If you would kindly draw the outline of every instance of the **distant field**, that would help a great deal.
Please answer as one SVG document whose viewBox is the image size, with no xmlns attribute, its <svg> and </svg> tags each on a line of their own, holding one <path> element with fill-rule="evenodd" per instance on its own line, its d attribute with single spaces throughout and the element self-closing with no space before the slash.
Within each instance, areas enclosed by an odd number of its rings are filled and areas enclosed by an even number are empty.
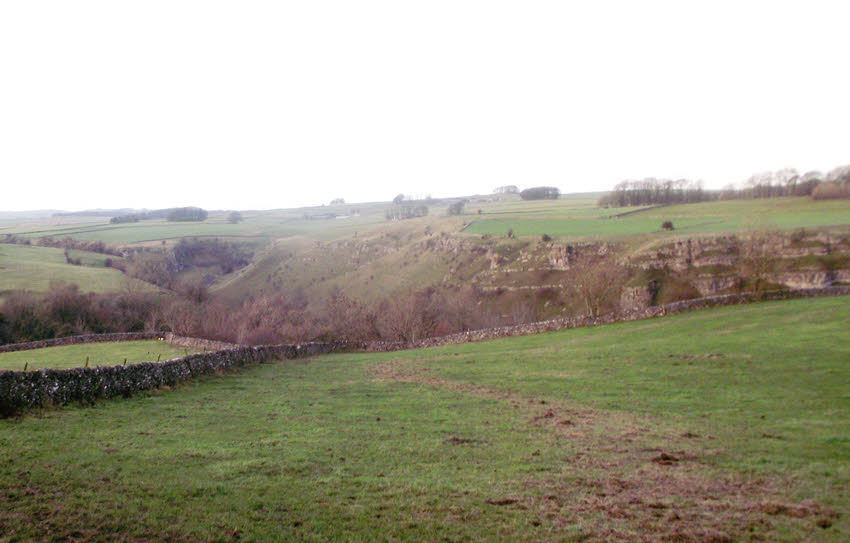
<svg viewBox="0 0 850 543">
<path fill-rule="evenodd" d="M 27 237 L 71 237 L 75 239 L 90 241 L 96 240 L 111 244 L 124 244 L 192 236 L 237 236 L 256 235 L 256 229 L 249 228 L 243 223 L 234 225 L 226 222 L 178 222 L 172 223 L 162 220 L 152 220 L 133 223 L 114 225 L 109 224 L 89 225 L 72 228 L 42 229 L 22 232 L 18 234 Z"/>
<path fill-rule="evenodd" d="M 116 245 L 175 239 L 183 237 L 202 236 L 264 238 L 277 238 L 301 235 L 325 239 L 348 235 L 359 229 L 364 230 L 386 222 L 381 211 L 373 204 L 364 204 L 364 210 L 369 210 L 369 215 L 349 216 L 357 206 L 317 208 L 246 213 L 242 222 L 232 224 L 226 220 L 226 215 L 211 215 L 210 219 L 202 222 L 170 222 L 163 220 L 147 220 L 134 223 L 111 224 L 105 219 L 84 223 L 64 221 L 58 222 L 30 223 L 1 229 L 0 235 L 8 233 L 30 238 L 51 237 L 68 237 L 88 241 L 100 241 Z M 306 219 L 304 215 L 315 215 L 333 212 L 347 218 L 319 219 Z"/>
<path fill-rule="evenodd" d="M 163 341 L 138 341 L 91 343 L 43 348 L 32 350 L 0 353 L 0 370 L 22 370 L 26 363 L 28 370 L 49 368 L 54 369 L 64 369 L 84 366 L 88 357 L 90 367 L 123 364 L 126 357 L 128 364 L 177 358 L 198 351 L 173 346 Z"/>
<path fill-rule="evenodd" d="M 850 224 L 850 201 L 844 200 L 816 202 L 808 198 L 782 198 L 726 201 L 653 208 L 599 208 L 596 204 L 599 194 L 567 195 L 555 201 L 524 201 L 515 196 L 503 196 L 488 202 L 489 197 L 470 200 L 460 218 L 471 222 L 464 231 L 471 234 L 505 235 L 510 230 L 521 236 L 597 237 L 641 235 L 661 232 L 661 221 L 672 220 L 679 233 L 707 233 L 759 229 L 813 227 Z M 230 224 L 223 213 L 213 213 L 207 221 L 186 223 L 155 220 L 113 225 L 103 218 L 65 218 L 18 224 L 7 222 L 0 224 L 0 234 L 14 234 L 26 237 L 69 237 L 89 241 L 97 240 L 116 245 L 171 240 L 194 236 L 210 236 L 272 240 L 299 236 L 326 241 L 372 231 L 388 225 L 383 214 L 389 203 L 369 203 L 244 213 L 244 222 Z M 430 219 L 445 217 L 446 206 L 431 206 Z M 335 219 L 309 218 L 331 213 L 344 217 Z M 635 212 L 622 218 L 608 218 L 627 212 Z M 454 218 L 443 222 L 447 227 L 454 223 Z"/>
<path fill-rule="evenodd" d="M 850 200 L 816 201 L 806 198 L 775 198 L 771 199 L 738 200 L 669 206 L 661 208 L 651 208 L 641 211 L 637 208 L 613 208 L 599 211 L 595 216 L 586 206 L 572 209 L 565 202 L 561 208 L 553 203 L 547 208 L 526 214 L 520 206 L 501 217 L 476 219 L 463 231 L 472 234 L 506 235 L 509 229 L 519 236 L 539 236 L 543 234 L 562 237 L 627 236 L 662 232 L 661 222 L 671 220 L 678 233 L 713 233 L 745 230 L 806 228 L 850 224 Z M 597 218 L 603 216 L 631 211 L 639 211 L 620 218 Z M 586 212 L 586 218 L 576 216 L 577 212 Z"/>
<path fill-rule="evenodd" d="M 36 292 L 46 292 L 52 280 L 78 284 L 83 292 L 92 292 L 99 293 L 119 291 L 126 287 L 127 279 L 120 271 L 109 268 L 71 265 L 67 263 L 62 249 L 9 244 L 0 244 L 0 293 L 12 290 L 28 290 Z M 74 258 L 83 257 L 86 262 L 100 260 L 104 255 L 75 251 Z M 154 286 L 142 284 L 145 289 L 153 290 Z"/>
<path fill-rule="evenodd" d="M 628 541 L 641 540 L 702 541 L 846 541 L 850 533 L 850 350 L 848 298 L 825 298 L 721 308 L 658 319 L 434 349 L 378 354 L 344 354 L 267 364 L 232 375 L 208 378 L 169 392 L 106 402 L 94 408 L 68 408 L 0 422 L 0 524 L 6 540 L 42 538 L 71 539 L 366 541 Z"/>
</svg>

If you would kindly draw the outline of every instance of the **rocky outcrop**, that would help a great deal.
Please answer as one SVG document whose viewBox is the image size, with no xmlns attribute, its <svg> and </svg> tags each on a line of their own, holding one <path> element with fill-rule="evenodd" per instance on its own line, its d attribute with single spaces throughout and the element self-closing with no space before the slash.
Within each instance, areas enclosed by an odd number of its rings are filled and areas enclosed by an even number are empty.
<svg viewBox="0 0 850 543">
<path fill-rule="evenodd" d="M 735 276 L 709 276 L 698 277 L 690 282 L 699 292 L 701 296 L 711 296 L 735 288 L 739 283 L 739 278 Z"/>
<path fill-rule="evenodd" d="M 651 306 L 654 295 L 653 290 L 648 286 L 632 287 L 625 287 L 621 293 L 620 298 L 620 308 L 643 309 Z"/>
<path fill-rule="evenodd" d="M 774 274 L 769 275 L 769 280 L 776 283 L 782 284 L 793 289 L 821 288 L 839 283 L 845 284 L 850 282 L 850 269 L 841 269 L 839 270 L 815 270 Z"/>
<path fill-rule="evenodd" d="M 850 278 L 850 238 L 822 232 L 808 232 L 800 230 L 792 233 L 753 234 L 747 237 L 723 236 L 679 240 L 648 253 L 636 256 L 632 262 L 637 268 L 676 277 L 691 284 L 703 296 L 711 296 L 737 288 L 757 274 L 762 281 L 792 289 L 815 288 L 847 283 Z M 629 294 L 625 294 L 624 301 L 628 302 Z"/>
</svg>

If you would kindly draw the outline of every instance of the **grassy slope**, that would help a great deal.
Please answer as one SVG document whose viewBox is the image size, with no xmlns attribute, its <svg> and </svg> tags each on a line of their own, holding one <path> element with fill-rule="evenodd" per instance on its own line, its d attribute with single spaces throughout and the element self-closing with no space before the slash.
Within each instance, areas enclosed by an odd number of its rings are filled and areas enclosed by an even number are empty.
<svg viewBox="0 0 850 543">
<path fill-rule="evenodd" d="M 27 290 L 42 292 L 47 290 L 51 281 L 61 281 L 78 284 L 82 291 L 99 293 L 118 291 L 126 287 L 127 278 L 118 270 L 101 267 L 78 266 L 67 264 L 62 249 L 8 244 L 0 244 L 0 292 L 11 290 Z M 97 260 L 103 255 L 75 251 L 74 258 L 86 255 L 86 259 Z M 155 288 L 147 284 L 150 289 Z"/>
<path fill-rule="evenodd" d="M 449 232 L 458 230 L 461 222 L 456 219 L 429 217 L 391 223 L 381 222 L 378 227 L 358 230 L 356 238 L 351 231 L 347 237 L 330 244 L 302 236 L 280 240 L 257 254 L 252 264 L 218 285 L 214 292 L 225 300 L 243 300 L 248 293 L 273 292 L 282 289 L 287 292 L 302 289 L 314 296 L 324 295 L 337 286 L 360 299 L 370 300 L 380 298 L 396 290 L 439 283 L 448 268 L 445 256 L 414 249 L 414 245 L 428 239 L 425 230 L 429 225 L 432 231 L 439 232 L 444 228 Z"/>
<path fill-rule="evenodd" d="M 88 357 L 90 367 L 122 364 L 126 358 L 128 364 L 170 359 L 187 355 L 196 351 L 174 346 L 162 341 L 129 341 L 125 342 L 111 342 L 70 345 L 23 351 L 0 353 L 0 370 L 22 370 L 26 362 L 30 371 L 44 368 L 63 369 L 83 366 Z"/>
<path fill-rule="evenodd" d="M 0 532 L 9 538 L 269 540 L 331 541 L 422 540 L 599 540 L 674 537 L 684 540 L 746 540 L 755 535 L 771 540 L 846 540 L 850 525 L 850 467 L 847 328 L 850 310 L 847 297 L 723 308 L 662 319 L 434 349 L 381 354 L 338 355 L 269 364 L 226 377 L 208 378 L 172 392 L 109 402 L 95 408 L 72 408 L 0 422 Z M 659 463 L 663 451 L 678 459 Z M 843 513 L 839 519 L 823 507 Z"/>
</svg>

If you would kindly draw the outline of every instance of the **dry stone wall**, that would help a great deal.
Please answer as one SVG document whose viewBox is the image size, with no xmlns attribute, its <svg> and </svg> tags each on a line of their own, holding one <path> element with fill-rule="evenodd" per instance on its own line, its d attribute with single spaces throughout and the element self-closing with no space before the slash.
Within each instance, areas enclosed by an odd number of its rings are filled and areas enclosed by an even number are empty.
<svg viewBox="0 0 850 543">
<path fill-rule="evenodd" d="M 237 368 L 277 360 L 316 356 L 349 348 L 347 343 L 310 343 L 299 345 L 285 345 L 250 347 L 238 347 L 214 352 L 200 353 L 158 363 L 143 363 L 124 366 L 108 366 L 62 370 L 45 369 L 37 371 L 0 371 L 0 417 L 8 417 L 29 409 L 51 406 L 60 406 L 73 403 L 92 404 L 98 400 L 122 396 L 127 397 L 139 392 L 166 386 L 173 386 L 201 376 L 228 371 Z"/>
<path fill-rule="evenodd" d="M 381 352 L 415 348 L 424 348 L 534 334 L 545 332 L 651 318 L 694 310 L 721 306 L 742 304 L 758 301 L 782 300 L 812 297 L 850 295 L 850 286 L 831 287 L 768 292 L 759 295 L 749 294 L 738 294 L 720 295 L 681 301 L 661 306 L 656 306 L 597 316 L 585 316 L 570 318 L 561 318 L 526 324 L 478 330 L 409 342 L 372 342 L 365 346 L 368 351 Z"/>
</svg>

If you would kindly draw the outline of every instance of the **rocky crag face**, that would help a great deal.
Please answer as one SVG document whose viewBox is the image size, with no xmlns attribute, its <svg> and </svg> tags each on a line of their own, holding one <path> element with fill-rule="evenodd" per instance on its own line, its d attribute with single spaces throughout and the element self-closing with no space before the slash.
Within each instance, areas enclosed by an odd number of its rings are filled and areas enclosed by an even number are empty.
<svg viewBox="0 0 850 543">
<path fill-rule="evenodd" d="M 657 300 L 657 294 L 664 282 L 677 281 L 687 284 L 702 296 L 771 289 L 805 289 L 850 284 L 850 238 L 848 234 L 798 231 L 790 233 L 756 233 L 739 236 L 723 236 L 681 239 L 632 258 L 630 263 L 636 269 L 635 278 L 621 295 L 621 304 L 638 307 Z"/>
</svg>

